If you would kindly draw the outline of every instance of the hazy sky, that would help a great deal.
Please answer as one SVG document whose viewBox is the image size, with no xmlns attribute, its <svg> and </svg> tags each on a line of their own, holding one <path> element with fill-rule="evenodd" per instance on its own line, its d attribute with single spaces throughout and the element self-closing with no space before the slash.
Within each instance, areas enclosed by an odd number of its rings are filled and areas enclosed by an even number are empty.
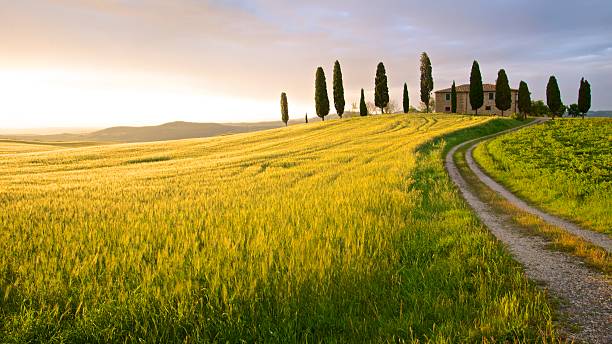
<svg viewBox="0 0 612 344">
<path fill-rule="evenodd" d="M 279 118 L 279 96 L 282 91 L 288 92 L 290 115 L 303 117 L 304 113 L 314 114 L 314 74 L 317 66 L 323 66 L 327 75 L 330 94 L 333 62 L 338 58 L 342 64 L 348 108 L 357 99 L 361 87 L 371 99 L 376 65 L 381 60 L 387 67 L 392 98 L 400 103 L 403 83 L 408 83 L 412 104 L 418 106 L 418 57 L 425 50 L 432 59 L 435 89 L 449 87 L 453 79 L 459 84 L 468 82 L 472 60 L 479 60 L 485 82 L 494 83 L 498 68 L 505 68 L 513 88 L 523 79 L 528 83 L 534 98 L 543 98 L 547 79 L 552 73 L 558 77 L 564 104 L 576 102 L 579 79 L 584 76 L 591 82 L 593 93 L 593 109 L 612 109 L 612 0 L 580 0 L 384 1 L 378 1 L 135 0 L 0 0 L 0 128 L 91 126 L 155 124 L 176 120 L 197 121 L 259 121 Z"/>
</svg>

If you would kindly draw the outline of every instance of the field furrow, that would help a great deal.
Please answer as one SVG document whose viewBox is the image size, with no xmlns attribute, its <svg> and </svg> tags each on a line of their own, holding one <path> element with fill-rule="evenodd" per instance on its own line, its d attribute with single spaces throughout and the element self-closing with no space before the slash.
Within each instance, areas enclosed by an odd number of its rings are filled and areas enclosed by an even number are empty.
<svg viewBox="0 0 612 344">
<path fill-rule="evenodd" d="M 310 341 L 331 340 L 345 342 L 409 340 L 460 342 L 466 341 L 555 339 L 547 297 L 525 278 L 520 267 L 486 230 L 463 201 L 445 173 L 442 157 L 449 144 L 517 125 L 513 120 L 458 116 L 387 115 L 291 126 L 286 128 L 214 138 L 74 148 L 0 156 L 0 341 L 168 342 L 191 341 Z"/>
</svg>

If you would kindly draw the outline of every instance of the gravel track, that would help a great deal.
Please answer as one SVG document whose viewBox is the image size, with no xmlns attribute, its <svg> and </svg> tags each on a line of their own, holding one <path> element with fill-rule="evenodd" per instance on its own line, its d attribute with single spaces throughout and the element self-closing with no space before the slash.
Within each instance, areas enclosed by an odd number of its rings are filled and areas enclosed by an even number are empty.
<svg viewBox="0 0 612 344">
<path fill-rule="evenodd" d="M 579 325 L 580 331 L 574 334 L 566 330 L 568 337 L 583 342 L 596 343 L 612 343 L 612 286 L 608 278 L 603 274 L 589 269 L 578 259 L 568 254 L 547 249 L 548 241 L 541 237 L 527 236 L 521 233 L 521 229 L 510 220 L 508 215 L 499 214 L 479 198 L 461 175 L 453 159 L 453 154 L 460 148 L 484 138 L 480 138 L 460 144 L 449 151 L 445 159 L 446 168 L 451 178 L 460 190 L 468 204 L 472 207 L 480 219 L 499 240 L 504 243 L 515 259 L 524 266 L 526 275 L 533 280 L 543 283 L 551 294 L 561 299 L 561 311 L 566 315 L 569 322 Z M 507 132 L 519 129 L 516 128 L 489 136 L 495 136 Z M 528 125 L 540 123 L 543 120 L 536 120 Z"/>
<path fill-rule="evenodd" d="M 526 212 L 536 216 L 548 223 L 552 225 L 563 229 L 591 243 L 604 249 L 610 254 L 612 250 L 612 240 L 606 234 L 592 231 L 582 228 L 573 223 L 553 215 L 547 213 L 528 204 L 516 196 L 504 187 L 485 174 L 475 162 L 473 156 L 473 149 L 483 142 L 479 142 L 468 149 L 466 153 L 466 161 L 469 167 L 473 172 L 483 183 L 510 202 L 514 206 Z"/>
</svg>

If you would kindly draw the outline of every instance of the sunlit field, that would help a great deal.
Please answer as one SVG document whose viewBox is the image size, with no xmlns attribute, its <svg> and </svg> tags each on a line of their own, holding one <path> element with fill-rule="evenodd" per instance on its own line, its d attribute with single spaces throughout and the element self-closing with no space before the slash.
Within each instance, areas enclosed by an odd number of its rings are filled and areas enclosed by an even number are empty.
<svg viewBox="0 0 612 344">
<path fill-rule="evenodd" d="M 488 339 L 499 341 L 553 339 L 552 315 L 545 295 L 526 280 L 520 267 L 479 222 L 461 198 L 444 171 L 442 157 L 449 144 L 517 125 L 514 120 L 456 116 L 389 115 L 312 123 L 261 132 L 206 139 L 62 149 L 24 153 L 25 147 L 0 147 L 0 342 L 183 342 L 254 342 L 332 341 L 341 342 L 386 341 L 461 342 Z"/>
<path fill-rule="evenodd" d="M 489 173 L 523 198 L 550 212 L 567 218 L 596 231 L 612 234 L 612 119 L 598 118 L 596 119 L 560 119 L 501 136 L 475 149 L 474 154 L 476 160 Z"/>
<path fill-rule="evenodd" d="M 26 141 L 16 140 L 0 139 L 0 155 L 20 153 L 25 153 L 46 151 L 69 148 L 90 146 L 106 143 L 84 142 L 48 142 Z"/>
</svg>

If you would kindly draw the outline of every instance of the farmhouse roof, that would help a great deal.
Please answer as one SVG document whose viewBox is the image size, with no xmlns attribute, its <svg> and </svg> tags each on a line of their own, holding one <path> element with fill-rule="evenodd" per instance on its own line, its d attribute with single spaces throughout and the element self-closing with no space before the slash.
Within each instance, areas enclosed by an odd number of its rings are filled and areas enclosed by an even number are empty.
<svg viewBox="0 0 612 344">
<path fill-rule="evenodd" d="M 469 93 L 470 85 L 468 84 L 464 84 L 462 85 L 456 86 L 456 92 L 459 93 Z M 496 85 L 492 84 L 483 84 L 483 91 L 486 92 L 494 92 L 496 89 Z M 434 92 L 436 93 L 447 93 L 451 92 L 451 88 L 448 88 L 440 90 Z M 512 91 L 519 91 L 516 89 L 512 89 Z"/>
</svg>

